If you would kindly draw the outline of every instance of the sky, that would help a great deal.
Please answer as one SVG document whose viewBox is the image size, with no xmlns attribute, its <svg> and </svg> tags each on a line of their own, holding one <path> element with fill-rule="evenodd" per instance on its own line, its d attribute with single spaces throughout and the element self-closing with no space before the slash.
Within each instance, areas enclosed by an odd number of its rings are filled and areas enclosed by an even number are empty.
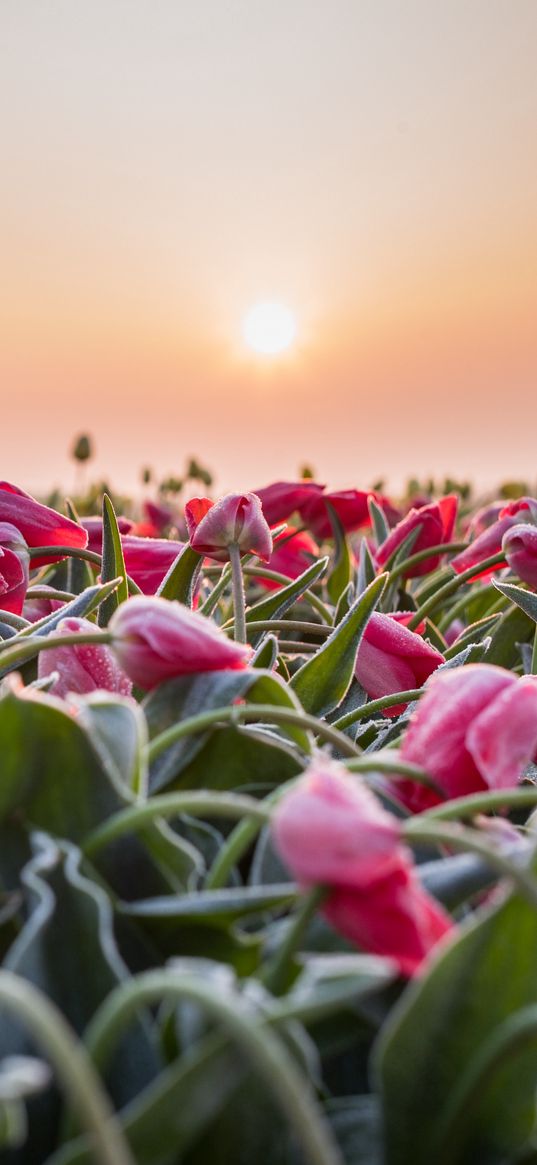
<svg viewBox="0 0 537 1165">
<path fill-rule="evenodd" d="M 332 487 L 366 486 L 382 477 L 396 491 L 408 476 L 469 476 L 482 488 L 512 476 L 536 482 L 537 378 L 537 2 L 525 0 L 0 0 L 0 476 L 35 492 L 53 485 L 73 488 L 70 448 L 77 432 L 90 432 L 97 450 L 93 472 L 122 489 L 138 489 L 140 467 L 151 466 L 157 475 L 180 474 L 189 455 L 197 456 L 215 472 L 218 489 L 254 489 L 280 477 L 294 479 L 305 461 Z M 285 355 L 267 359 L 247 350 L 241 321 L 252 304 L 268 298 L 285 304 L 297 318 L 297 341 Z"/>
</svg>

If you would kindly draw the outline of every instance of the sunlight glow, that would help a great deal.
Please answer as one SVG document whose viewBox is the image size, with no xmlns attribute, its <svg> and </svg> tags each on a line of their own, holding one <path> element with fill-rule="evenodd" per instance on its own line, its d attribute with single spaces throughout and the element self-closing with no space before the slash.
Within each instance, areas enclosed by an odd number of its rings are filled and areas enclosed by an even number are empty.
<svg viewBox="0 0 537 1165">
<path fill-rule="evenodd" d="M 246 343 L 252 350 L 261 355 L 268 356 L 274 356 L 288 349 L 293 343 L 296 337 L 297 329 L 295 317 L 291 311 L 283 304 L 276 302 L 261 302 L 252 307 L 245 316 L 243 322 L 243 336 Z"/>
</svg>

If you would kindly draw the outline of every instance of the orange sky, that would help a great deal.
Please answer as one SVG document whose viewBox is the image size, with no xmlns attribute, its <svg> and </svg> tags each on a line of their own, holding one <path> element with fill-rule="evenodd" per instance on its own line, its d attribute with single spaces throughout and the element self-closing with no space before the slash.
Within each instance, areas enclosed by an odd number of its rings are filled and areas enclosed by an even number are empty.
<svg viewBox="0 0 537 1165">
<path fill-rule="evenodd" d="M 409 474 L 462 474 L 487 484 L 507 475 L 536 478 L 537 378 L 537 81 L 536 77 L 537 7 L 533 0 L 167 0 L 18 0 L 0 10 L 2 181 L 0 185 L 0 372 L 3 476 L 31 489 L 74 480 L 66 454 L 75 431 L 88 430 L 95 436 L 96 468 L 118 486 L 134 487 L 145 463 L 162 473 L 181 472 L 186 455 L 195 454 L 215 469 L 220 487 L 249 488 L 295 472 L 306 459 L 332 485 L 364 485 L 382 475 L 395 487 Z M 256 359 L 243 346 L 240 321 L 252 302 L 278 298 L 296 312 L 300 338 L 292 354 L 272 361 Z"/>
</svg>

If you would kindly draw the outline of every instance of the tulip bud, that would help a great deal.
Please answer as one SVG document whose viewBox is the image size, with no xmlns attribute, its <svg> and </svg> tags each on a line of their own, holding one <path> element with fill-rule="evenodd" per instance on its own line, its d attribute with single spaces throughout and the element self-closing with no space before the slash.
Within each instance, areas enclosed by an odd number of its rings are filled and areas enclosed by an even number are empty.
<svg viewBox="0 0 537 1165">
<path fill-rule="evenodd" d="M 83 632 L 100 636 L 100 630 L 86 618 L 67 617 L 58 624 L 54 634 L 66 637 L 65 646 L 58 646 L 40 651 L 38 662 L 38 678 L 43 679 L 57 671 L 58 677 L 49 689 L 52 694 L 64 698 L 70 693 L 86 694 L 100 688 L 126 696 L 131 695 L 132 683 L 118 664 L 110 648 L 103 643 L 69 644 L 69 634 Z"/>
<path fill-rule="evenodd" d="M 30 559 L 28 547 L 18 528 L 7 522 L 0 522 L 0 609 L 14 614 L 21 615 L 29 579 L 29 567 Z"/>
<path fill-rule="evenodd" d="M 502 550 L 511 569 L 522 580 L 532 587 L 537 587 L 537 526 L 529 524 L 519 524 L 512 527 L 504 536 L 502 542 Z"/>
<path fill-rule="evenodd" d="M 259 498 L 254 493 L 244 494 L 227 494 L 214 504 L 208 498 L 193 498 L 185 507 L 185 514 L 191 547 L 199 553 L 208 555 L 220 561 L 227 561 L 229 546 L 238 546 L 241 552 L 255 554 L 266 562 L 271 557 L 273 547 L 271 532 L 262 510 Z"/>
<path fill-rule="evenodd" d="M 402 974 L 413 975 L 438 940 L 452 928 L 451 920 L 420 884 L 416 876 L 410 852 L 401 842 L 400 822 L 384 809 L 359 777 L 349 775 L 341 764 L 318 756 L 303 776 L 277 804 L 272 823 L 273 839 L 279 855 L 302 886 L 323 885 L 328 891 L 320 909 L 332 925 L 349 940 L 368 951 L 394 958 Z"/>
<path fill-rule="evenodd" d="M 124 603 L 115 611 L 107 628 L 113 637 L 112 648 L 121 666 L 137 686 L 149 690 L 168 679 L 188 674 L 218 670 L 234 670 L 245 668 L 252 649 L 231 640 L 208 618 L 176 602 L 154 597 L 135 596 Z"/>
<path fill-rule="evenodd" d="M 432 673 L 445 661 L 443 655 L 415 633 L 402 624 L 395 616 L 374 612 L 369 619 L 358 650 L 355 668 L 356 678 L 371 699 L 375 699 L 409 689 L 421 687 Z M 402 704 L 386 710 L 389 715 L 397 715 L 406 705 Z"/>
<path fill-rule="evenodd" d="M 384 568 L 391 557 L 414 530 L 418 531 L 414 544 L 408 552 L 409 556 L 433 546 L 451 542 L 457 513 L 458 499 L 457 495 L 448 495 L 418 509 L 411 509 L 408 513 L 393 529 L 387 538 L 378 548 L 376 560 L 378 566 Z M 436 569 L 440 561 L 440 554 L 428 558 L 406 571 L 404 577 L 419 577 Z"/>
</svg>

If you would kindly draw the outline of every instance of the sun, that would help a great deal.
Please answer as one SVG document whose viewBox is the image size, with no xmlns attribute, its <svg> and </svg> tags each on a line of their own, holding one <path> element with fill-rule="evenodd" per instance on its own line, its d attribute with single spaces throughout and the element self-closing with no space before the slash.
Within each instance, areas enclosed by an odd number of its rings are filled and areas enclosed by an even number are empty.
<svg viewBox="0 0 537 1165">
<path fill-rule="evenodd" d="M 250 308 L 244 318 L 242 328 L 244 339 L 249 348 L 261 356 L 275 356 L 289 349 L 295 341 L 297 330 L 296 320 L 291 310 L 283 304 L 275 301 L 268 301 L 258 303 Z"/>
</svg>

